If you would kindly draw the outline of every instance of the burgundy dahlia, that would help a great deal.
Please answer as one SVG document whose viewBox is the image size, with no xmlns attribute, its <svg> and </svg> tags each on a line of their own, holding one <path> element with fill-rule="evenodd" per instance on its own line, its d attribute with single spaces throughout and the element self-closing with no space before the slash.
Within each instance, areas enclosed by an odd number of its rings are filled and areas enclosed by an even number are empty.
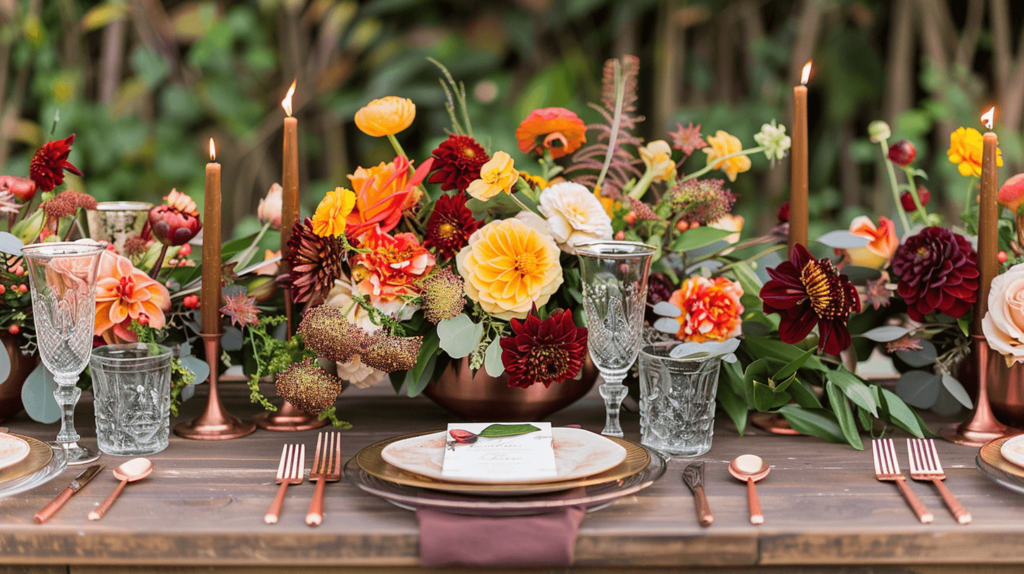
<svg viewBox="0 0 1024 574">
<path fill-rule="evenodd" d="M 659 318 L 653 311 L 653 306 L 659 303 L 669 301 L 676 288 L 671 279 L 664 273 L 657 272 L 649 274 L 648 283 L 647 306 L 646 308 L 645 317 L 651 324 Z"/>
<path fill-rule="evenodd" d="M 778 313 L 781 319 L 779 327 L 780 340 L 793 345 L 803 340 L 817 324 L 819 330 L 818 348 L 831 355 L 837 355 L 852 343 L 847 323 L 850 313 L 861 311 L 861 301 L 856 289 L 844 274 L 839 274 L 832 262 L 826 258 L 815 260 L 803 244 L 796 244 L 792 251 L 790 261 L 784 261 L 775 268 L 766 270 L 772 279 L 763 286 L 760 293 L 765 313 Z"/>
<path fill-rule="evenodd" d="M 292 235 L 288 243 L 288 262 L 290 271 L 286 279 L 290 287 L 293 301 L 299 303 L 307 301 L 316 293 L 327 293 L 339 276 L 341 263 L 344 252 L 333 238 L 324 238 L 314 234 L 311 218 L 305 218 L 303 222 L 295 222 Z"/>
<path fill-rule="evenodd" d="M 552 384 L 573 378 L 580 372 L 587 354 L 587 329 L 574 325 L 570 309 L 556 312 L 542 322 L 533 312 L 522 322 L 516 319 L 510 321 L 514 334 L 500 339 L 502 351 L 502 361 L 509 376 L 509 386 L 527 388 L 535 383 L 541 383 L 548 387 Z"/>
<path fill-rule="evenodd" d="M 29 174 L 31 179 L 36 182 L 38 189 L 45 191 L 51 191 L 64 183 L 64 170 L 79 176 L 83 175 L 81 171 L 69 162 L 68 158 L 75 138 L 75 133 L 65 139 L 47 142 L 36 151 L 30 163 Z"/>
<path fill-rule="evenodd" d="M 937 311 L 953 318 L 963 317 L 977 299 L 978 282 L 977 255 L 974 249 L 964 237 L 945 228 L 932 226 L 924 229 L 916 235 L 909 238 L 895 252 L 892 269 L 899 278 L 897 293 L 906 301 L 908 314 L 914 321 L 923 321 L 926 315 Z"/>
<path fill-rule="evenodd" d="M 479 178 L 481 166 L 490 159 L 482 146 L 477 143 L 475 139 L 469 136 L 457 135 L 451 135 L 431 153 L 435 157 L 434 172 L 428 181 L 430 183 L 442 183 L 441 190 L 446 191 L 454 190 L 465 191 L 472 181 Z"/>
<path fill-rule="evenodd" d="M 469 237 L 479 228 L 480 222 L 475 219 L 471 211 L 466 205 L 466 196 L 461 192 L 453 196 L 443 195 L 437 200 L 426 226 L 424 246 L 435 250 L 436 254 L 442 259 L 449 259 L 453 257 L 464 247 L 468 244 Z"/>
</svg>

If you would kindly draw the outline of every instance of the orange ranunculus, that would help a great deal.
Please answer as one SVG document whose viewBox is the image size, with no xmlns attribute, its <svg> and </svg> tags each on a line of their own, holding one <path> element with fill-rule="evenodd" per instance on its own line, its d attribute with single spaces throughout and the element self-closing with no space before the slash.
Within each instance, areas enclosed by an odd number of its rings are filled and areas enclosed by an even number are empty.
<svg viewBox="0 0 1024 574">
<path fill-rule="evenodd" d="M 367 169 L 359 167 L 354 174 L 348 176 L 356 195 L 355 209 L 347 216 L 346 232 L 351 237 L 356 237 L 378 224 L 385 234 L 395 228 L 401 219 L 403 211 L 413 207 L 419 202 L 422 193 L 418 187 L 429 172 L 433 163 L 433 157 L 427 160 L 409 177 L 409 161 L 403 156 L 398 156 L 391 162 Z"/>
<path fill-rule="evenodd" d="M 959 173 L 966 177 L 981 177 L 981 164 L 983 152 L 983 136 L 977 129 L 960 127 L 950 135 L 950 147 L 947 151 L 948 158 L 953 163 L 958 164 Z M 1001 151 L 997 149 L 997 166 L 1003 166 Z"/>
<path fill-rule="evenodd" d="M 345 232 L 348 216 L 353 211 L 356 201 L 355 195 L 352 191 L 338 187 L 334 191 L 328 192 L 317 208 L 312 219 L 314 234 L 323 237 L 337 237 Z"/>
<path fill-rule="evenodd" d="M 553 160 L 572 153 L 581 147 L 586 141 L 585 133 L 586 127 L 583 121 L 573 112 L 564 108 L 552 107 L 532 111 L 527 118 L 523 120 L 515 133 L 519 149 L 524 153 L 530 153 L 536 151 L 542 155 L 545 149 L 549 149 Z"/>
<path fill-rule="evenodd" d="M 410 99 L 393 96 L 373 100 L 356 113 L 354 119 L 358 128 L 369 136 L 380 137 L 397 134 L 410 126 L 415 117 L 416 109 L 415 105 Z"/>
<path fill-rule="evenodd" d="M 360 253 L 354 258 L 352 275 L 358 290 L 369 297 L 374 304 L 391 302 L 399 297 L 417 295 L 420 291 L 417 282 L 424 278 L 436 264 L 435 257 L 422 246 L 413 233 L 401 233 L 392 237 L 383 232 L 380 227 L 375 226 L 362 235 L 359 245 L 359 249 L 368 249 L 368 253 Z"/>
<path fill-rule="evenodd" d="M 881 269 L 887 266 L 899 245 L 893 222 L 886 217 L 879 217 L 879 224 L 877 228 L 868 216 L 859 216 L 852 221 L 849 228 L 850 233 L 859 236 L 869 238 L 871 241 L 867 246 L 845 250 L 849 262 L 853 265 L 877 269 Z"/>
<path fill-rule="evenodd" d="M 690 342 L 722 341 L 740 335 L 744 306 L 739 301 L 744 292 L 739 284 L 723 277 L 711 279 L 698 275 L 685 280 L 678 290 L 672 293 L 669 302 L 683 312 L 677 319 L 681 325 L 675 336 L 679 339 Z"/>
<path fill-rule="evenodd" d="M 101 337 L 110 344 L 137 340 L 137 334 L 127 329 L 133 320 L 139 320 L 144 314 L 148 319 L 148 326 L 155 329 L 161 329 L 165 323 L 165 317 L 163 311 L 171 309 L 169 292 L 164 286 L 133 266 L 130 260 L 108 250 L 103 253 L 100 263 L 97 283 L 94 334 Z"/>
</svg>

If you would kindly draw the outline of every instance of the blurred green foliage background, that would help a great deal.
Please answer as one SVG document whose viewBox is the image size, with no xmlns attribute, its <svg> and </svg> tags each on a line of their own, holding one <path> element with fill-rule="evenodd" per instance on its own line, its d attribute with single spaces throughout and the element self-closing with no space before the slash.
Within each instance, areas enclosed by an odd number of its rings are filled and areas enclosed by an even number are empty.
<svg viewBox="0 0 1024 574">
<path fill-rule="evenodd" d="M 792 88 L 805 61 L 815 59 L 810 89 L 812 234 L 862 213 L 892 214 L 878 147 L 867 140 L 866 125 L 876 118 L 891 122 L 895 139 L 909 138 L 919 149 L 918 163 L 932 175 L 927 185 L 946 214 L 957 214 L 967 186 L 946 158 L 950 131 L 961 125 L 981 128 L 978 116 L 991 102 L 999 105 L 998 130 L 1005 159 L 1004 178 L 1024 165 L 1020 133 L 1024 101 L 1024 5 L 1008 0 L 703 0 L 508 0 L 490 3 L 471 0 L 167 0 L 0 0 L 0 173 L 25 176 L 32 151 L 46 139 L 78 133 L 71 160 L 87 174 L 71 185 L 102 200 L 130 198 L 157 201 L 174 186 L 201 201 L 207 138 L 215 137 L 224 170 L 225 224 L 239 232 L 253 229 L 257 202 L 280 176 L 282 97 L 293 77 L 299 79 L 295 114 L 299 118 L 304 210 L 310 211 L 328 189 L 347 184 L 346 174 L 394 156 L 385 140 L 361 135 L 352 122 L 353 113 L 371 98 L 395 94 L 413 99 L 419 109 L 415 125 L 398 136 L 415 160 L 422 161 L 443 137 L 447 121 L 437 69 L 425 59 L 438 58 L 467 86 L 475 132 L 487 147 L 511 152 L 519 168 L 531 165 L 515 148 L 514 129 L 536 107 L 564 105 L 591 122 L 599 118 L 584 103 L 598 100 L 603 60 L 629 52 L 641 57 L 640 110 L 647 118 L 638 136 L 662 140 L 677 121 L 703 124 L 705 135 L 724 128 L 750 146 L 760 125 L 775 118 L 789 125 Z M 732 185 L 749 226 L 767 229 L 788 190 L 788 161 L 771 168 L 763 157 L 756 157 L 753 170 Z"/>
</svg>

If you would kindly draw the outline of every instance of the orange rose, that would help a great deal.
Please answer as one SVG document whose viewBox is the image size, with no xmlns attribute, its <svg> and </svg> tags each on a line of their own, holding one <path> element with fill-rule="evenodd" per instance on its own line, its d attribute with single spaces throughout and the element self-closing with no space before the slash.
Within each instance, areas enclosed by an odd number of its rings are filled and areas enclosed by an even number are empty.
<svg viewBox="0 0 1024 574">
<path fill-rule="evenodd" d="M 419 202 L 422 192 L 417 188 L 429 172 L 433 163 L 433 157 L 427 160 L 409 177 L 409 161 L 403 156 L 398 156 L 392 162 L 367 169 L 359 167 L 354 174 L 348 176 L 356 195 L 355 209 L 347 216 L 346 230 L 349 236 L 356 237 L 378 224 L 383 232 L 389 232 L 397 226 L 405 210 L 413 207 Z"/>
<path fill-rule="evenodd" d="M 869 238 L 871 241 L 867 246 L 845 250 L 847 257 L 852 265 L 877 269 L 882 269 L 887 266 L 899 245 L 893 222 L 885 217 L 879 217 L 879 223 L 877 227 L 867 216 L 859 216 L 852 221 L 848 231 L 854 235 Z"/>
<path fill-rule="evenodd" d="M 520 151 L 527 154 L 536 151 L 542 155 L 545 149 L 549 149 L 554 160 L 574 152 L 586 142 L 585 132 L 586 128 L 582 120 L 573 112 L 564 108 L 552 107 L 532 111 L 527 118 L 523 120 L 515 133 Z"/>
<path fill-rule="evenodd" d="M 743 292 L 741 285 L 723 277 L 711 279 L 698 275 L 687 279 L 671 296 L 668 302 L 679 308 L 683 313 L 677 318 L 681 326 L 675 337 L 688 342 L 722 341 L 740 335 L 744 306 L 739 302 Z"/>
<path fill-rule="evenodd" d="M 415 105 L 411 100 L 394 96 L 390 96 L 374 100 L 370 102 L 356 113 L 354 119 L 358 128 L 368 135 L 375 137 L 382 137 L 396 134 L 409 127 L 415 118 L 416 109 Z"/>
</svg>

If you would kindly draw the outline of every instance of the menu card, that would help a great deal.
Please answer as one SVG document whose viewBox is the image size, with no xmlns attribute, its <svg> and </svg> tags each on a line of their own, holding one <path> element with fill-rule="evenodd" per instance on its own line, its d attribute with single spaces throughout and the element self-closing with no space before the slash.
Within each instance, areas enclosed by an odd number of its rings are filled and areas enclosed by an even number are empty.
<svg viewBox="0 0 1024 574">
<path fill-rule="evenodd" d="M 487 479 L 504 482 L 557 477 L 557 471 L 552 440 L 551 423 L 450 423 L 448 427 L 442 470 L 443 477 L 454 479 Z"/>
</svg>

